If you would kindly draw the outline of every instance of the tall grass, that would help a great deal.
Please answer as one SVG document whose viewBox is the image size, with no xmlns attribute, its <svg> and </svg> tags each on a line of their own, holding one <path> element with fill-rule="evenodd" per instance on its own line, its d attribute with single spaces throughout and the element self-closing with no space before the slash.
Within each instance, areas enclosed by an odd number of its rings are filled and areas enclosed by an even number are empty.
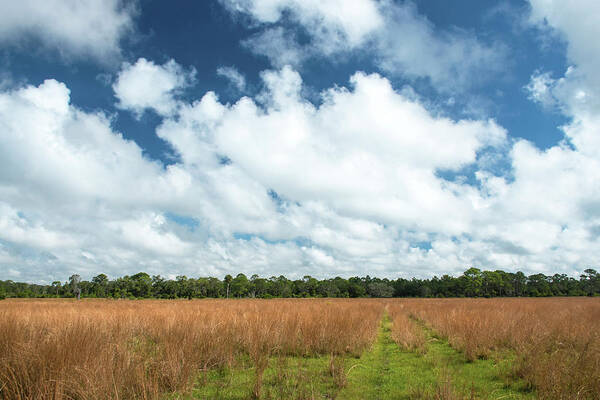
<svg viewBox="0 0 600 400">
<path fill-rule="evenodd" d="M 468 359 L 486 358 L 498 351 L 509 350 L 516 356 L 514 374 L 527 380 L 537 391 L 539 397 L 543 399 L 600 399 L 600 298 L 550 298 L 545 299 L 492 299 L 402 300 L 406 308 L 446 338 L 452 346 L 462 351 Z"/>
<path fill-rule="evenodd" d="M 391 335 L 392 339 L 399 345 L 405 349 L 414 351 L 423 352 L 426 341 L 426 336 L 424 330 L 417 325 L 410 310 L 403 301 L 391 301 L 386 307 L 392 320 Z"/>
<path fill-rule="evenodd" d="M 0 399 L 157 399 L 167 392 L 188 392 L 203 371 L 251 362 L 256 375 L 254 387 L 247 390 L 250 396 L 259 397 L 265 369 L 273 359 L 282 361 L 289 356 L 329 356 L 329 373 L 340 387 L 346 384 L 340 357 L 360 354 L 375 341 L 385 307 L 392 319 L 391 336 L 398 344 L 407 349 L 422 351 L 426 336 L 415 318 L 431 327 L 472 360 L 508 352 L 514 359 L 514 374 L 528 381 L 542 399 L 600 399 L 600 298 L 553 298 L 548 299 L 431 299 L 353 300 L 333 299 L 125 301 L 109 300 L 6 300 L 0 303 Z M 439 398 L 451 398 L 447 389 L 439 387 Z"/>
<path fill-rule="evenodd" d="M 0 399 L 155 399 L 168 392 L 189 390 L 200 371 L 234 365 L 238 359 L 245 357 L 253 361 L 258 371 L 272 355 L 295 356 L 359 354 L 374 340 L 382 313 L 382 304 L 376 301 L 312 300 L 262 300 L 130 301 L 92 300 L 78 302 L 66 300 L 11 300 L 0 303 Z M 259 392 L 261 379 L 257 371 L 257 386 L 254 390 Z"/>
</svg>

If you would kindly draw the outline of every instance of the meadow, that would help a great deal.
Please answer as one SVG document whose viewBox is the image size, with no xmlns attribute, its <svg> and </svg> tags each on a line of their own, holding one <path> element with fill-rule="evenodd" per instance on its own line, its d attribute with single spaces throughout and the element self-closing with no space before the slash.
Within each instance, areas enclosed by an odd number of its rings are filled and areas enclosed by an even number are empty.
<svg viewBox="0 0 600 400">
<path fill-rule="evenodd" d="M 366 399 L 600 399 L 600 298 L 497 299 L 355 299 L 127 300 L 8 299 L 0 302 L 0 399 Z"/>
</svg>

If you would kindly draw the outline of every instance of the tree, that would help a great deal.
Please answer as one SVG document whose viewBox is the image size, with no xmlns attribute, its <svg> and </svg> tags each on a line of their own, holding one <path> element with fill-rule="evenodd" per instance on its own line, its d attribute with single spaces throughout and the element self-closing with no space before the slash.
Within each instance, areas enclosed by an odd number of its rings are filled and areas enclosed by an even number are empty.
<svg viewBox="0 0 600 400">
<path fill-rule="evenodd" d="M 554 274 L 551 278 L 550 287 L 551 285 L 551 292 L 553 296 L 566 296 L 569 292 L 569 277 L 565 274 Z"/>
<path fill-rule="evenodd" d="M 59 281 L 53 281 L 52 284 L 52 288 L 54 293 L 55 291 L 55 294 L 58 298 L 60 287 L 61 289 L 61 282 Z"/>
<path fill-rule="evenodd" d="M 278 277 L 273 276 L 269 278 L 270 288 L 270 294 L 275 297 L 290 297 L 294 291 L 292 289 L 293 283 L 284 276 L 281 275 Z"/>
<path fill-rule="evenodd" d="M 524 295 L 527 282 L 527 278 L 523 272 L 519 271 L 514 274 L 513 275 L 513 281 L 514 295 L 518 297 L 522 296 Z"/>
<path fill-rule="evenodd" d="M 254 274 L 251 278 L 251 283 L 254 297 L 264 298 L 268 293 L 268 284 L 269 284 L 267 280 L 263 278 L 260 278 L 258 275 Z"/>
<path fill-rule="evenodd" d="M 367 290 L 368 294 L 372 297 L 376 297 L 387 298 L 392 296 L 394 292 L 394 288 L 386 283 L 381 281 L 377 282 L 372 282 L 368 284 Z"/>
<path fill-rule="evenodd" d="M 128 292 L 135 297 L 140 298 L 147 298 L 151 296 L 152 290 L 152 279 L 149 274 L 144 272 L 140 272 L 130 277 Z"/>
<path fill-rule="evenodd" d="M 482 271 L 478 269 L 473 267 L 465 271 L 463 275 L 465 282 L 465 294 L 469 297 L 480 297 L 483 283 L 481 272 Z"/>
<path fill-rule="evenodd" d="M 364 297 L 366 294 L 366 290 L 362 284 L 360 278 L 356 277 L 352 277 L 348 279 L 348 295 L 353 298 Z"/>
<path fill-rule="evenodd" d="M 319 281 L 315 278 L 309 275 L 305 275 L 302 280 L 304 283 L 304 290 L 305 288 L 307 294 L 312 297 L 316 296 L 319 283 Z"/>
<path fill-rule="evenodd" d="M 529 276 L 527 282 L 528 292 L 530 296 L 537 297 L 542 297 L 551 296 L 552 292 L 550 286 L 550 278 L 543 274 L 539 273 L 540 274 L 534 274 Z"/>
<path fill-rule="evenodd" d="M 231 282 L 231 289 L 233 296 L 238 297 L 244 297 L 248 295 L 250 290 L 250 283 L 247 278 L 243 273 L 239 273 Z"/>
<path fill-rule="evenodd" d="M 481 275 L 482 279 L 482 286 L 483 296 L 488 297 L 494 297 L 502 294 L 503 288 L 503 282 L 501 273 L 498 271 L 483 271 Z"/>
<path fill-rule="evenodd" d="M 580 279 L 582 286 L 582 288 L 588 296 L 592 296 L 596 294 L 600 293 L 600 274 L 594 269 L 589 268 L 584 270 L 584 274 L 581 275 Z"/>
<path fill-rule="evenodd" d="M 159 275 L 153 275 L 152 278 L 152 289 L 153 297 L 158 298 L 163 298 L 164 294 L 164 292 L 165 280 Z"/>
<path fill-rule="evenodd" d="M 325 280 L 320 283 L 318 290 L 319 294 L 323 297 L 340 297 L 340 291 L 334 280 L 328 279 L 330 280 Z"/>
<path fill-rule="evenodd" d="M 107 275 L 103 274 L 100 274 L 92 278 L 92 288 L 93 292 L 96 297 L 105 297 L 107 293 L 106 294 L 109 281 Z"/>
<path fill-rule="evenodd" d="M 75 296 L 76 296 L 77 300 L 80 300 L 81 290 L 79 287 L 80 281 L 81 283 L 81 276 L 77 274 L 73 274 L 69 279 L 70 285 Z"/>
<path fill-rule="evenodd" d="M 224 283 L 226 284 L 226 298 L 229 298 L 230 285 L 232 280 L 233 279 L 231 275 L 227 274 L 224 279 Z"/>
</svg>

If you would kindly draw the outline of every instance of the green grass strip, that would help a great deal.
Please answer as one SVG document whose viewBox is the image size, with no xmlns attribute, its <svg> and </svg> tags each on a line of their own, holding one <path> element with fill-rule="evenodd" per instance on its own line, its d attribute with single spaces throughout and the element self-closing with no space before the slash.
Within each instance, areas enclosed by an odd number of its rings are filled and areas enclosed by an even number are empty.
<svg viewBox="0 0 600 400">
<path fill-rule="evenodd" d="M 508 376 L 506 368 L 510 368 L 510 360 L 478 360 L 469 363 L 462 354 L 454 349 L 445 341 L 435 336 L 434 332 L 420 325 L 426 332 L 428 339 L 424 355 L 403 350 L 391 338 L 391 321 L 388 315 L 384 315 L 377 340 L 372 349 L 364 354 L 349 371 L 347 387 L 340 392 L 337 398 L 341 400 L 376 399 L 505 399 L 534 399 L 535 395 L 525 390 L 525 384 L 500 376 Z"/>
<path fill-rule="evenodd" d="M 348 386 L 340 392 L 338 399 L 382 399 L 409 399 L 414 398 L 421 388 L 434 387 L 437 381 L 437 376 L 435 372 L 422 356 L 412 352 L 404 351 L 392 340 L 390 332 L 392 323 L 388 315 L 384 315 L 377 340 L 370 351 L 365 353 L 356 364 L 348 373 Z"/>
<path fill-rule="evenodd" d="M 526 383 L 512 379 L 510 372 L 510 357 L 468 362 L 462 353 L 451 347 L 447 342 L 436 335 L 434 331 L 417 322 L 418 326 L 425 331 L 427 338 L 424 354 L 404 350 L 393 341 L 391 334 L 392 321 L 386 313 L 380 325 L 378 336 L 371 349 L 367 351 L 358 359 L 350 357 L 334 358 L 330 356 L 314 357 L 274 357 L 270 359 L 262 377 L 259 399 L 337 399 L 341 400 L 434 399 L 444 400 L 467 399 L 519 400 L 536 398 L 535 394 L 526 390 Z M 193 391 L 185 396 L 178 395 L 168 398 L 243 400 L 256 398 L 254 393 L 257 380 L 256 370 L 250 360 L 239 360 L 237 367 L 206 371 L 201 374 Z"/>
<path fill-rule="evenodd" d="M 535 395 L 524 381 L 516 379 L 511 372 L 511 362 L 514 355 L 509 353 L 497 354 L 488 359 L 480 359 L 469 362 L 462 353 L 450 346 L 447 341 L 441 338 L 432 330 L 419 323 L 420 327 L 425 330 L 428 339 L 424 359 L 433 369 L 438 377 L 438 387 L 443 387 L 450 383 L 455 397 L 471 399 L 515 400 L 520 399 L 536 399 Z"/>
<path fill-rule="evenodd" d="M 331 362 L 331 356 L 321 357 L 273 357 L 264 371 L 260 388 L 260 399 L 334 399 L 345 381 L 345 377 L 332 374 Z M 256 398 L 253 392 L 256 384 L 256 369 L 248 360 L 235 368 L 228 368 L 207 371 L 200 376 L 196 386 L 190 395 L 183 398 L 196 399 L 243 400 Z M 334 364 L 340 371 L 346 369 L 346 358 L 335 360 Z"/>
</svg>

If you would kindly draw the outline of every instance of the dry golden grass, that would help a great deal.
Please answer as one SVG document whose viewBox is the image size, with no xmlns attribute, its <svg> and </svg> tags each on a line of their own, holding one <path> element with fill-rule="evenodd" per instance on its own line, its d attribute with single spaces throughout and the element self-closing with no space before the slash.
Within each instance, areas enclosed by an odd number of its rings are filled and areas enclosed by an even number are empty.
<svg viewBox="0 0 600 400">
<path fill-rule="evenodd" d="M 250 361 L 255 368 L 255 386 L 248 391 L 259 397 L 265 369 L 273 356 L 283 364 L 288 356 L 328 355 L 330 361 L 328 371 L 340 388 L 346 384 L 342 359 L 344 355 L 359 355 L 375 340 L 385 307 L 393 321 L 391 337 L 405 349 L 423 351 L 426 335 L 414 318 L 423 321 L 471 359 L 491 356 L 506 350 L 515 356 L 514 373 L 530 382 L 542 399 L 600 399 L 600 298 L 553 298 L 548 299 L 433 299 L 349 300 L 337 299 L 129 301 L 103 300 L 7 300 L 0 303 L 0 399 L 156 399 L 169 392 L 189 390 L 200 372 Z M 435 398 L 456 398 L 446 384 L 438 388 Z"/>
<path fill-rule="evenodd" d="M 600 298 L 550 298 L 545 299 L 448 299 L 442 300 L 426 299 L 402 300 L 408 310 L 447 339 L 452 346 L 463 351 L 468 359 L 484 358 L 499 350 L 510 350 L 516 354 L 515 373 L 529 382 L 536 388 L 539 397 L 543 399 L 600 399 Z"/>
<path fill-rule="evenodd" d="M 359 354 L 375 339 L 383 308 L 379 301 L 309 300 L 265 300 L 129 301 L 93 300 L 77 302 L 68 300 L 12 300 L 0 302 L 0 399 L 150 399 L 160 397 L 163 393 L 188 390 L 200 371 L 233 364 L 241 357 L 249 357 L 257 368 L 257 386 L 254 391 L 260 391 L 260 372 L 269 356 L 294 356 Z"/>
<path fill-rule="evenodd" d="M 424 330 L 417 325 L 410 310 L 402 299 L 398 301 L 391 300 L 386 308 L 392 320 L 391 335 L 392 339 L 400 346 L 408 350 L 423 352 L 426 341 L 426 336 Z"/>
</svg>

